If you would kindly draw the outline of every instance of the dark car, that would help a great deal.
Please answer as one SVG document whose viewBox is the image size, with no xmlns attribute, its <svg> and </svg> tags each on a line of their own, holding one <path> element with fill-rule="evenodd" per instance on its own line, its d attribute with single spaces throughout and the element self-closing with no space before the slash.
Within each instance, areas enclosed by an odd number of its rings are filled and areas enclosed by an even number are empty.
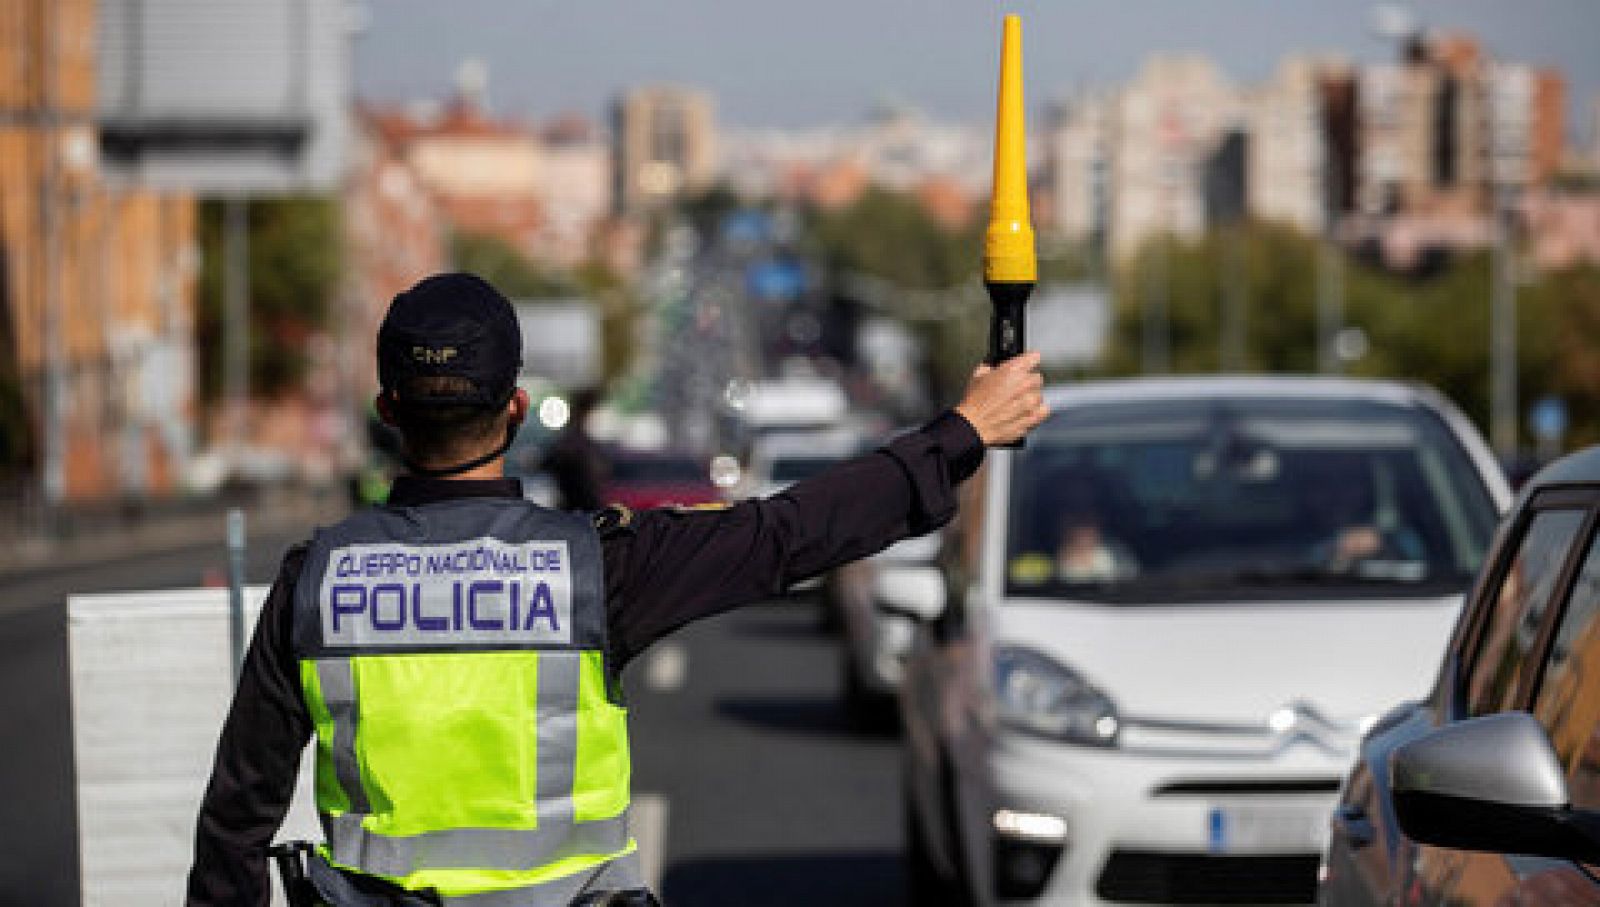
<svg viewBox="0 0 1600 907">
<path fill-rule="evenodd" d="M 720 503 L 723 498 L 722 492 L 712 479 L 709 460 L 687 453 L 660 451 L 640 451 L 616 446 L 608 451 L 608 474 L 602 484 L 600 498 L 606 504 L 617 503 L 638 510 L 662 506 L 693 506 Z"/>
<path fill-rule="evenodd" d="M 1434 689 L 1426 700 L 1396 708 L 1376 724 L 1362 741 L 1359 759 L 1343 784 L 1319 885 L 1319 902 L 1328 905 L 1427 905 L 1600 904 L 1600 694 L 1600 452 L 1599 447 L 1561 459 L 1528 482 L 1498 534 L 1443 659 Z M 1361 670 L 1360 652 L 1350 652 L 1351 670 Z"/>
</svg>

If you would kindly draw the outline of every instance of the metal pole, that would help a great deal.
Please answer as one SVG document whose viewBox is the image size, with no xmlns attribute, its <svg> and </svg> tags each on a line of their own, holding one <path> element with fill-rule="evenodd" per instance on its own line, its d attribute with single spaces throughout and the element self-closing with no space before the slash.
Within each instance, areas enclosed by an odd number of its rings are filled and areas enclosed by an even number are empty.
<svg viewBox="0 0 1600 907">
<path fill-rule="evenodd" d="M 1339 334 L 1343 327 L 1343 269 L 1338 248 L 1332 236 L 1325 236 L 1319 246 L 1318 259 L 1318 363 L 1320 372 L 1329 375 L 1341 373 L 1342 365 L 1337 342 Z"/>
<path fill-rule="evenodd" d="M 1338 348 L 1338 338 L 1343 328 L 1344 306 L 1343 263 L 1341 251 L 1337 243 L 1342 181 L 1339 163 L 1325 141 L 1323 149 L 1324 175 L 1324 208 L 1323 231 L 1318 251 L 1317 293 L 1318 311 L 1318 367 L 1322 374 L 1332 375 L 1341 373 L 1343 364 Z"/>
<path fill-rule="evenodd" d="M 248 200 L 241 196 L 232 196 L 224 202 L 224 293 L 223 326 L 225 433 L 230 456 L 236 462 L 245 438 L 249 388 L 249 253 Z"/>
<path fill-rule="evenodd" d="M 43 292 L 41 320 L 44 381 L 42 390 L 43 430 L 41 485 L 49 519 L 54 522 L 65 494 L 65 348 L 61 317 L 64 298 L 62 283 L 62 226 L 60 209 L 59 112 L 56 106 L 56 73 L 60 57 L 56 52 L 57 38 L 55 3 L 41 3 L 43 50 L 40 61 L 42 105 L 41 130 L 42 169 L 39 204 L 43 246 Z"/>
<path fill-rule="evenodd" d="M 1490 347 L 1491 397 L 1491 433 L 1495 449 L 1502 458 L 1511 458 L 1517 453 L 1517 382 L 1518 328 L 1516 318 L 1516 291 L 1510 232 L 1511 187 L 1502 183 L 1495 188 L 1494 215 L 1495 246 L 1492 262 L 1491 330 Z"/>
<path fill-rule="evenodd" d="M 1166 235 L 1157 236 L 1155 249 L 1150 253 L 1145 278 L 1146 287 L 1143 295 L 1143 373 L 1148 374 L 1162 374 L 1169 370 L 1169 334 L 1167 304 L 1168 276 L 1168 241 Z"/>
<path fill-rule="evenodd" d="M 238 508 L 229 508 L 226 518 L 226 538 L 228 553 L 229 615 L 231 663 L 234 680 L 236 684 L 241 674 L 244 649 L 244 621 L 243 608 L 244 566 L 246 542 L 244 512 Z"/>
<path fill-rule="evenodd" d="M 1245 240 L 1242 226 L 1235 224 L 1228 232 L 1224 240 L 1227 263 L 1223 276 L 1223 299 L 1224 311 L 1219 362 L 1221 370 L 1235 373 L 1244 371 L 1246 355 L 1246 311 L 1248 290 L 1245 264 Z"/>
</svg>

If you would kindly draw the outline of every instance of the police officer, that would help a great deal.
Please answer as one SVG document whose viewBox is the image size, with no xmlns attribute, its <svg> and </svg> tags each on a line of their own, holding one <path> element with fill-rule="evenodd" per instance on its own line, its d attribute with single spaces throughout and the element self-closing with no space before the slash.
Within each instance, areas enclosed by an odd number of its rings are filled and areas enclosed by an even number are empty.
<svg viewBox="0 0 1600 907">
<path fill-rule="evenodd" d="M 199 816 L 188 904 L 268 904 L 267 848 L 290 803 L 302 747 L 316 737 L 316 804 L 327 840 L 310 861 L 311 882 L 330 904 L 562 905 L 651 903 L 627 829 L 630 763 L 619 672 L 650 644 L 690 621 L 770 597 L 797 580 L 944 524 L 955 512 L 954 486 L 978 469 L 985 445 L 1017 439 L 1045 417 L 1035 354 L 976 371 L 959 406 L 920 429 L 769 499 L 742 502 L 721 511 L 549 511 L 523 501 L 517 481 L 502 476 L 502 457 L 530 405 L 514 381 L 520 367 L 520 332 L 509 303 L 486 282 L 465 273 L 430 277 L 395 298 L 378 334 L 379 411 L 403 436 L 409 474 L 397 479 L 387 505 L 362 510 L 289 550 L 263 609 L 221 737 Z"/>
</svg>

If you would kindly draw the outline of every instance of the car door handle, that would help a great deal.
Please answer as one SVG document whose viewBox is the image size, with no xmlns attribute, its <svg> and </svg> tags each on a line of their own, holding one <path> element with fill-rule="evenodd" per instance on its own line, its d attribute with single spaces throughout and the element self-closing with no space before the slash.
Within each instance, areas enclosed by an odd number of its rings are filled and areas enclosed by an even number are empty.
<svg viewBox="0 0 1600 907">
<path fill-rule="evenodd" d="M 1375 836 L 1374 828 L 1364 809 L 1360 805 L 1342 804 L 1334 810 L 1333 821 L 1336 830 L 1346 838 L 1352 849 L 1360 849 L 1372 843 Z"/>
</svg>

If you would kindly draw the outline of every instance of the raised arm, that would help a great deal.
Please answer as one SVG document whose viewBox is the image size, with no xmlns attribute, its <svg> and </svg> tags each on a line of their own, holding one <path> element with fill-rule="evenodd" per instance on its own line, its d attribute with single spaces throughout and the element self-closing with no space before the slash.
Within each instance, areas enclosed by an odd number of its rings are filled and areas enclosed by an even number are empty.
<svg viewBox="0 0 1600 907">
<path fill-rule="evenodd" d="M 1019 437 L 1049 414 L 1041 402 L 1037 355 L 1029 353 L 994 368 L 979 367 L 958 407 L 873 453 L 852 459 L 767 499 L 745 501 L 721 511 L 655 510 L 631 516 L 627 525 L 611 527 L 606 536 L 607 584 L 615 651 L 624 662 L 651 643 L 689 621 L 768 598 L 794 582 L 850 560 L 870 555 L 900 539 L 934 530 L 952 518 L 956 508 L 955 487 L 979 468 L 985 444 L 999 444 Z"/>
</svg>

